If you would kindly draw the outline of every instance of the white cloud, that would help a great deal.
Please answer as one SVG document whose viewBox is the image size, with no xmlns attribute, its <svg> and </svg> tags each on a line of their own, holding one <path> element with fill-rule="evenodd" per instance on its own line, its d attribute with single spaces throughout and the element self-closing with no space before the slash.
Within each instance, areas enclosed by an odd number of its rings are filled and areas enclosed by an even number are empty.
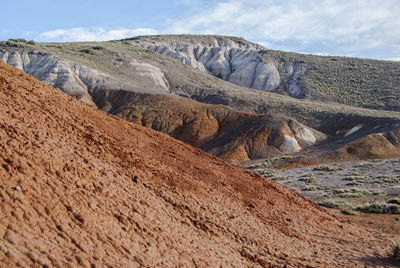
<svg viewBox="0 0 400 268">
<path fill-rule="evenodd" d="M 59 29 L 41 33 L 39 36 L 39 41 L 100 41 L 113 40 L 140 35 L 144 35 L 157 34 L 156 30 L 149 28 L 144 28 L 128 29 L 124 28 L 114 29 L 109 30 L 102 28 L 93 28 L 89 29 L 83 28 L 72 28 L 70 29 Z"/>
<path fill-rule="evenodd" d="M 167 31 L 173 33 L 193 33 L 235 35 L 267 44 L 271 48 L 312 53 L 316 52 L 324 54 L 352 55 L 376 57 L 395 57 L 400 55 L 400 7 L 397 0 L 306 0 L 290 1 L 268 0 L 251 0 L 247 1 L 229 0 L 208 7 L 190 17 L 184 19 L 171 21 Z"/>
<path fill-rule="evenodd" d="M 397 0 L 296 0 L 289 1 L 271 0 L 181 0 L 174 0 L 175 3 L 185 4 L 186 10 L 184 18 L 168 18 L 162 27 L 156 30 L 151 28 L 125 29 L 83 28 L 61 29 L 42 33 L 36 38 L 40 41 L 86 41 L 119 39 L 132 36 L 162 33 L 169 34 L 175 33 L 232 35 L 242 37 L 255 42 L 263 44 L 268 48 L 325 55 L 335 55 L 365 57 L 385 59 L 396 59 L 400 57 L 400 6 Z"/>
</svg>

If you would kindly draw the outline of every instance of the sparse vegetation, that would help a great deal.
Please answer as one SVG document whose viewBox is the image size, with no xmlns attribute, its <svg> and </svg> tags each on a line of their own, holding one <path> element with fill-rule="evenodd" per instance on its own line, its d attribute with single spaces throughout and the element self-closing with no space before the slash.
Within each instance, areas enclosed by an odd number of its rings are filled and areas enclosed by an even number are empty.
<svg viewBox="0 0 400 268">
<path fill-rule="evenodd" d="M 364 197 L 371 194 L 369 191 L 361 189 L 354 187 L 350 188 L 343 188 L 334 190 L 333 193 L 336 196 L 342 198 L 359 198 Z"/>
<path fill-rule="evenodd" d="M 329 200 L 324 200 L 318 203 L 321 206 L 329 208 L 349 208 L 349 209 L 353 208 L 353 205 L 352 205 L 345 200 L 331 199 L 327 199 Z"/>
<path fill-rule="evenodd" d="M 377 179 L 376 180 L 380 182 L 380 183 L 384 182 L 382 183 L 399 183 L 400 181 L 400 179 L 398 178 L 396 178 L 392 176 L 379 176 L 375 178 Z"/>
<path fill-rule="evenodd" d="M 315 186 L 311 185 L 308 185 L 306 186 L 301 190 L 306 191 L 319 191 L 319 188 Z"/>
<path fill-rule="evenodd" d="M 298 180 L 309 184 L 310 183 L 316 183 L 320 181 L 320 180 L 317 179 L 314 175 L 309 174 L 305 175 L 301 176 L 302 177 Z"/>
<path fill-rule="evenodd" d="M 358 167 L 365 168 L 371 168 L 375 165 L 374 164 L 370 162 L 365 162 L 367 163 L 363 163 L 358 166 Z"/>
<path fill-rule="evenodd" d="M 400 110 L 400 104 L 398 103 L 399 95 L 400 76 L 396 75 L 400 72 L 400 64 L 396 62 L 382 61 L 363 59 L 358 59 L 343 57 L 320 57 L 312 55 L 308 55 L 267 50 L 262 57 L 266 60 L 271 57 L 283 62 L 292 62 L 308 70 L 302 77 L 302 86 L 307 90 L 301 97 L 306 98 L 310 97 L 326 101 L 337 102 L 350 105 L 377 109 Z M 285 73 L 283 64 L 279 71 L 284 78 L 289 79 Z"/>
<path fill-rule="evenodd" d="M 240 92 L 239 87 L 223 84 L 219 79 L 206 76 L 199 71 L 194 71 L 182 63 L 163 55 L 143 49 L 132 44 L 143 39 L 151 41 L 177 39 L 181 38 L 187 41 L 192 40 L 196 42 L 214 37 L 223 40 L 229 40 L 239 42 L 251 43 L 240 38 L 219 36 L 201 36 L 185 35 L 135 37 L 119 41 L 101 42 L 53 43 L 35 43 L 35 49 L 38 53 L 51 54 L 92 67 L 107 74 L 116 75 L 122 81 L 132 83 L 131 78 L 120 74 L 121 70 L 115 69 L 114 64 L 118 66 L 126 59 L 133 58 L 161 66 L 169 70 L 175 70 L 168 75 L 175 76 L 179 73 L 184 73 L 188 79 L 179 79 L 171 85 L 172 90 L 179 88 L 202 88 L 196 94 L 195 99 L 200 102 L 212 95 L 219 96 L 218 103 L 224 104 L 228 103 L 233 108 L 243 111 L 262 113 L 271 113 L 284 114 L 312 127 L 316 127 L 316 122 L 324 122 L 322 128 L 330 128 L 332 122 L 337 122 L 338 117 L 343 119 L 348 118 L 354 119 L 361 118 L 365 119 L 371 117 L 387 117 L 388 113 L 383 113 L 362 109 L 330 103 L 311 102 L 306 99 L 300 100 L 276 94 L 254 90 L 246 91 L 246 96 L 237 97 Z M 335 57 L 333 62 L 329 58 L 299 54 L 266 50 L 266 55 L 276 58 L 276 53 L 287 54 L 286 60 L 302 65 L 308 65 L 313 57 L 323 61 L 327 60 L 334 63 L 340 63 L 343 58 Z M 17 45 L 18 49 L 32 49 L 28 42 L 15 42 L 0 42 L 0 52 L 15 50 Z M 382 69 L 386 71 L 385 64 L 393 65 L 393 63 L 379 62 Z M 374 65 L 375 61 L 362 60 L 366 64 Z M 286 71 L 283 70 L 282 79 L 285 80 Z M 313 64 L 317 72 L 319 71 L 318 64 Z M 207 90 L 207 94 L 202 94 L 202 90 Z M 345 59 L 357 62 L 357 59 L 349 59 Z M 331 86 L 329 79 L 325 83 Z M 100 49 L 102 53 L 95 53 Z M 139 87 L 144 88 L 139 82 Z M 306 78 L 303 82 L 308 83 Z M 313 97 L 318 98 L 319 94 Z M 343 92 L 339 92 L 341 97 Z"/>
<path fill-rule="evenodd" d="M 400 206 L 395 204 L 393 204 L 374 202 L 376 203 L 369 204 L 362 206 L 357 207 L 357 209 L 363 212 L 371 213 L 388 214 L 400 214 Z"/>
<path fill-rule="evenodd" d="M 288 177 L 271 177 L 272 180 L 277 181 L 281 181 L 292 180 Z"/>
<path fill-rule="evenodd" d="M 274 177 L 275 171 L 274 169 L 266 168 L 262 168 L 262 165 L 257 165 L 255 169 L 250 169 L 254 172 L 258 174 L 267 178 L 271 178 L 272 179 L 273 175 Z"/>
<path fill-rule="evenodd" d="M 400 205 L 400 199 L 398 198 L 393 198 L 391 199 L 390 199 L 386 202 L 390 204 L 395 204 Z"/>
<path fill-rule="evenodd" d="M 344 177 L 343 180 L 351 182 L 356 184 L 360 184 L 365 183 L 371 181 L 371 178 L 367 177 L 368 176 L 356 175 L 349 175 L 351 176 Z M 350 185 L 349 182 L 348 185 Z"/>
<path fill-rule="evenodd" d="M 35 45 L 35 41 L 34 40 L 30 40 L 28 41 L 24 39 L 20 38 L 16 39 L 8 39 L 8 42 L 22 43 L 24 44 Z"/>
<path fill-rule="evenodd" d="M 340 170 L 340 168 L 330 166 L 326 166 L 322 165 L 323 166 L 319 166 L 312 169 L 315 171 L 319 171 L 332 172 Z"/>
</svg>

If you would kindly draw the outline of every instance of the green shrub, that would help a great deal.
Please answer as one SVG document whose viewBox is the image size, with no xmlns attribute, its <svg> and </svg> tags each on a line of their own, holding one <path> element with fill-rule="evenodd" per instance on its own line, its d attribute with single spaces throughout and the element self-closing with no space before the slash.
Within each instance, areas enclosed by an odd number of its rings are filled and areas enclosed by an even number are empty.
<svg viewBox="0 0 400 268">
<path fill-rule="evenodd" d="M 361 198 L 366 196 L 366 194 L 362 193 L 344 193 L 336 195 L 337 197 L 344 198 Z"/>
<path fill-rule="evenodd" d="M 277 181 L 281 181 L 290 180 L 290 178 L 288 177 L 271 177 L 271 180 Z"/>
<path fill-rule="evenodd" d="M 375 202 L 377 203 L 374 203 L 358 207 L 357 210 L 368 213 L 390 214 L 400 214 L 400 205 L 393 204 L 381 203 Z"/>
<path fill-rule="evenodd" d="M 20 43 L 23 43 L 33 45 L 35 44 L 35 41 L 33 40 L 28 41 L 24 39 L 20 38 L 16 39 L 8 39 L 8 41 Z"/>
<path fill-rule="evenodd" d="M 370 178 L 365 176 L 359 175 L 349 175 L 351 176 L 347 176 L 343 178 L 343 180 L 348 181 L 359 183 L 368 182 L 371 180 Z"/>
<path fill-rule="evenodd" d="M 302 177 L 298 180 L 301 181 L 302 181 L 306 183 L 315 183 L 321 181 L 319 180 L 314 176 L 312 175 L 307 175 L 309 174 L 305 175 L 301 176 Z"/>
<path fill-rule="evenodd" d="M 358 186 L 362 184 L 362 183 L 355 181 L 351 181 L 353 182 L 346 183 L 346 186 Z"/>
<path fill-rule="evenodd" d="M 332 172 L 336 171 L 341 170 L 340 168 L 328 166 L 317 166 L 319 167 L 314 167 L 313 170 L 316 171 L 323 171 Z"/>
<path fill-rule="evenodd" d="M 400 179 L 390 176 L 379 176 L 375 178 L 381 182 L 390 183 L 399 183 L 400 181 Z"/>
<path fill-rule="evenodd" d="M 318 187 L 314 186 L 306 186 L 301 190 L 306 191 L 317 191 L 320 189 Z"/>
<path fill-rule="evenodd" d="M 328 200 L 324 200 L 318 203 L 321 206 L 329 208 L 352 208 L 353 206 L 345 200 L 329 199 Z"/>
<path fill-rule="evenodd" d="M 400 205 L 400 199 L 398 198 L 393 198 L 391 199 L 390 199 L 386 202 L 390 204 L 395 204 Z"/>
</svg>

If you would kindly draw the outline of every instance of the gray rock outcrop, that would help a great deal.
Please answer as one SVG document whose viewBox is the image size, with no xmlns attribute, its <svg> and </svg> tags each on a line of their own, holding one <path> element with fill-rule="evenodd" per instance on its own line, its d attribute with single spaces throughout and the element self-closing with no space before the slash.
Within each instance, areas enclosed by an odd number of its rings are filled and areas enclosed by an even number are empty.
<svg viewBox="0 0 400 268">
<path fill-rule="evenodd" d="M 176 40 L 170 39 L 148 39 L 144 38 L 130 41 L 131 44 L 155 52 L 168 56 L 190 66 L 237 85 L 264 91 L 273 91 L 280 86 L 284 87 L 291 97 L 300 97 L 303 93 L 303 89 L 299 82 L 300 78 L 306 72 L 306 67 L 302 66 L 297 63 L 280 61 L 274 58 L 265 59 L 262 55 L 265 48 L 259 45 L 247 42 L 245 43 L 227 39 L 211 38 L 202 41 L 187 39 Z"/>
<path fill-rule="evenodd" d="M 62 90 L 63 92 L 81 99 L 87 103 L 95 106 L 95 100 L 97 95 L 109 95 L 104 92 L 118 91 L 135 92 L 144 91 L 134 84 L 121 81 L 114 77 L 90 67 L 66 59 L 58 58 L 53 55 L 41 53 L 37 51 L 25 51 L 21 52 L 17 51 L 9 52 L 0 52 L 0 60 L 25 72 L 35 77 L 44 82 Z M 135 60 L 130 60 L 130 66 L 137 76 L 148 81 L 153 86 L 151 90 L 157 89 L 161 92 L 168 92 L 169 85 L 162 70 L 153 65 Z M 100 105 L 96 103 L 100 107 L 109 104 Z"/>
</svg>

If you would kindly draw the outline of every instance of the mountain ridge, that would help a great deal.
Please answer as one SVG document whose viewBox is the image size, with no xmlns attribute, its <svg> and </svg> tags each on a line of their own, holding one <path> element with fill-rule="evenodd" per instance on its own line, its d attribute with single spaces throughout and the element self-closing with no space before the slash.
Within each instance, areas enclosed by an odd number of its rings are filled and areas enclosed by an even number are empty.
<svg viewBox="0 0 400 268">
<path fill-rule="evenodd" d="M 181 35 L 166 36 L 143 36 L 125 40 L 133 44 L 176 59 L 183 63 L 191 66 L 238 85 L 265 91 L 272 91 L 283 94 L 288 94 L 292 97 L 326 101 L 326 100 L 368 108 L 398 110 L 397 102 L 399 98 L 400 78 L 400 62 L 332 56 L 320 56 L 272 50 L 267 49 L 259 45 L 222 36 L 205 36 Z M 203 38 L 210 39 L 208 43 L 201 42 Z M 376 97 L 377 95 L 387 98 L 383 100 Z M 379 90 L 378 95 L 373 90 Z M 197 55 L 200 50 L 202 55 Z M 367 101 L 362 100 L 367 97 Z"/>
<path fill-rule="evenodd" d="M 159 266 L 265 266 L 287 265 L 292 266 L 321 265 L 330 266 L 345 265 L 385 265 L 380 259 L 387 256 L 390 244 L 384 235 L 351 225 L 283 186 L 228 163 L 166 135 L 122 120 L 72 98 L 18 70 L 0 62 L 0 148 L 1 208 L 0 231 L 3 238 L 0 242 L 0 263 L 9 266 L 84 266 L 105 265 L 154 267 Z"/>
<path fill-rule="evenodd" d="M 400 113 L 395 111 L 373 110 L 345 105 L 332 102 L 319 102 L 241 87 L 210 75 L 198 69 L 189 67 L 170 57 L 139 47 L 142 38 L 148 43 L 169 40 L 179 47 L 180 38 L 196 43 L 201 43 L 209 48 L 203 52 L 212 51 L 218 58 L 221 53 L 220 48 L 212 45 L 223 46 L 231 43 L 238 49 L 250 48 L 256 54 L 260 46 L 232 37 L 186 36 L 150 36 L 118 41 L 82 43 L 46 43 L 30 44 L 22 42 L 0 42 L 0 59 L 35 76 L 45 82 L 60 88 L 63 92 L 76 97 L 107 112 L 169 134 L 222 157 L 237 162 L 252 160 L 303 150 L 315 144 L 303 140 L 299 131 L 303 128 L 314 133 L 317 143 L 324 141 L 324 135 L 338 144 L 353 141 L 336 134 L 347 125 L 370 122 L 368 129 L 362 128 L 358 133 L 381 133 L 385 127 L 386 121 L 392 121 L 393 127 L 400 117 Z M 214 118 L 226 113 L 237 119 L 223 122 Z M 281 118 L 271 124 L 261 118 Z M 303 124 L 295 131 L 291 130 L 290 124 Z M 181 51 L 187 51 L 187 46 L 183 43 Z M 284 128 L 279 127 L 282 122 L 286 122 Z M 173 110 L 178 116 L 173 115 L 168 109 Z M 243 119 L 241 123 L 237 122 L 239 118 Z M 202 125 L 207 129 L 202 132 Z M 239 131 L 237 135 L 232 130 Z M 355 133 L 352 137 L 358 137 Z"/>
</svg>

